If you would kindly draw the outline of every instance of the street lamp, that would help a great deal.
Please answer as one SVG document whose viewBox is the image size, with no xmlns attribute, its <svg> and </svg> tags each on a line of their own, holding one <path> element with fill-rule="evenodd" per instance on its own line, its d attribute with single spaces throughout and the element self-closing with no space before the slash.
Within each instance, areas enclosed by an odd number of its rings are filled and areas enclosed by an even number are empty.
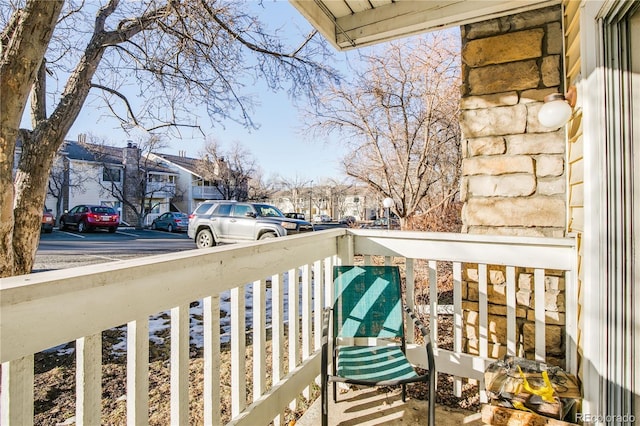
<svg viewBox="0 0 640 426">
<path fill-rule="evenodd" d="M 313 180 L 311 180 L 310 182 L 310 186 L 309 205 L 309 222 L 312 222 L 313 219 L 312 214 L 312 196 L 313 184 Z"/>
<path fill-rule="evenodd" d="M 394 204 L 394 202 L 392 198 L 388 197 L 383 200 L 383 206 L 386 208 L 387 212 L 387 225 L 388 231 L 390 228 L 390 209 Z"/>
</svg>

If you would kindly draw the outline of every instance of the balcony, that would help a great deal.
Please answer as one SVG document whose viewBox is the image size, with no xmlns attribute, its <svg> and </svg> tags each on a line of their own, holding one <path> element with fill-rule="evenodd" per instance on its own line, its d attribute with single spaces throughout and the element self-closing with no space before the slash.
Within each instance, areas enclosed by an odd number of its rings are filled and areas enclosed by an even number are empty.
<svg viewBox="0 0 640 426">
<path fill-rule="evenodd" d="M 166 182 L 158 181 L 153 181 L 151 182 L 147 182 L 147 185 L 145 191 L 148 197 L 155 198 L 170 198 L 176 195 L 176 187 L 175 183 Z"/>
<path fill-rule="evenodd" d="M 480 380 L 489 361 L 488 302 L 487 280 L 478 274 L 479 356 L 463 353 L 463 265 L 473 263 L 482 272 L 489 264 L 506 266 L 506 349 L 509 354 L 517 352 L 515 268 L 526 268 L 533 277 L 535 309 L 534 327 L 530 331 L 536 358 L 545 361 L 545 278 L 550 270 L 563 275 L 566 285 L 566 345 L 565 361 L 568 370 L 576 372 L 576 248 L 574 239 L 516 238 L 378 230 L 354 230 L 342 228 L 256 243 L 232 245 L 7 278 L 0 285 L 0 359 L 2 363 L 2 425 L 27 425 L 33 423 L 34 354 L 74 340 L 76 351 L 76 424 L 100 424 L 101 408 L 102 331 L 127 324 L 126 423 L 136 425 L 149 423 L 149 317 L 164 311 L 170 314 L 170 407 L 172 424 L 220 424 L 228 421 L 221 415 L 221 344 L 230 345 L 230 425 L 256 425 L 283 422 L 283 412 L 300 394 L 308 395 L 320 372 L 321 309 L 328 303 L 332 282 L 330 272 L 333 264 L 351 264 L 357 254 L 366 263 L 372 262 L 372 256 L 383 256 L 385 262 L 399 263 L 406 279 L 408 300 L 415 300 L 416 264 L 425 260 L 428 267 L 430 303 L 419 307 L 428 316 L 433 340 L 438 342 L 438 307 L 436 281 L 439 263 L 445 262 L 452 267 L 453 302 L 451 308 L 453 349 L 436 348 L 437 371 L 457 376 L 454 392 L 459 392 L 463 378 Z M 203 386 L 202 419 L 189 419 L 189 343 L 195 332 L 203 340 Z M 195 331 L 190 329 L 190 303 L 202 305 L 202 325 Z M 424 347 L 411 342 L 407 352 L 420 365 Z M 221 328 L 221 302 L 229 312 L 229 324 Z M 250 369 L 245 356 L 250 341 L 255 360 Z M 249 401 L 247 389 L 253 390 Z"/>
<path fill-rule="evenodd" d="M 192 197 L 195 199 L 220 199 L 222 196 L 220 192 L 216 187 L 210 186 L 192 186 Z"/>
</svg>

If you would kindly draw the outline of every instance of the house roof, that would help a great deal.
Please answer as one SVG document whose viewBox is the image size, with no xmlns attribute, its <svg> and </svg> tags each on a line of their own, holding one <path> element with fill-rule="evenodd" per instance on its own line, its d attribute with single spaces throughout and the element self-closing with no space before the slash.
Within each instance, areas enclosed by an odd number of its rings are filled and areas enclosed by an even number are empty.
<svg viewBox="0 0 640 426">
<path fill-rule="evenodd" d="M 290 0 L 291 4 L 338 50 L 346 50 L 425 32 L 482 21 L 552 5 L 560 4 L 560 0 L 501 0 L 489 1 L 465 0 Z"/>
<path fill-rule="evenodd" d="M 98 161 L 109 164 L 122 164 L 122 160 L 123 156 L 122 152 L 122 148 L 118 148 L 110 146 L 85 143 L 79 143 L 75 141 L 65 141 L 63 146 L 61 148 L 61 153 L 71 160 L 77 160 L 94 162 Z"/>
<path fill-rule="evenodd" d="M 123 151 L 127 148 L 121 147 L 117 147 L 105 145 L 85 143 L 80 143 L 76 141 L 65 141 L 64 145 L 60 148 L 60 153 L 71 160 L 75 160 L 93 162 L 123 166 Z M 147 171 L 159 173 L 176 174 L 171 168 L 161 163 L 150 161 L 142 164 Z"/>
<path fill-rule="evenodd" d="M 181 156 L 165 154 L 161 153 L 156 153 L 154 154 L 180 167 L 187 170 L 192 173 L 198 175 L 197 170 L 197 164 L 200 160 L 199 159 Z"/>
</svg>

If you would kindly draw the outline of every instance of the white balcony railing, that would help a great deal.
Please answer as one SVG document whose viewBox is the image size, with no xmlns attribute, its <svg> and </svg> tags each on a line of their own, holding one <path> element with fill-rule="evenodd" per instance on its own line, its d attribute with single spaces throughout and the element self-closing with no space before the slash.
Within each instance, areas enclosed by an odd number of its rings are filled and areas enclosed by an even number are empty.
<svg viewBox="0 0 640 426">
<path fill-rule="evenodd" d="M 352 263 L 356 254 L 364 255 L 365 264 L 376 254 L 403 264 L 410 304 L 414 296 L 415 262 L 419 259 L 428 260 L 431 290 L 434 295 L 438 262 L 451 262 L 453 270 L 453 350 L 436 349 L 437 371 L 481 380 L 487 362 L 487 282 L 480 278 L 478 286 L 479 299 L 480 357 L 462 353 L 462 264 L 506 265 L 507 347 L 514 354 L 516 346 L 516 286 L 513 267 L 531 268 L 535 277 L 535 354 L 538 359 L 545 359 L 545 270 L 564 271 L 566 283 L 566 361 L 570 371 L 576 368 L 575 240 L 571 239 L 516 238 L 374 230 L 336 229 L 256 243 L 232 245 L 2 279 L 0 290 L 0 359 L 2 363 L 2 425 L 24 425 L 33 423 L 34 353 L 76 340 L 76 424 L 100 424 L 102 331 L 127 323 L 127 424 L 148 424 L 149 366 L 149 316 L 170 310 L 171 424 L 189 424 L 189 303 L 199 300 L 203 308 L 202 333 L 204 356 L 204 423 L 221 424 L 220 356 L 220 295 L 230 293 L 231 424 L 248 425 L 268 424 L 272 419 L 281 419 L 285 408 L 311 385 L 320 373 L 320 344 L 321 310 L 331 295 L 331 265 Z M 251 371 L 247 371 L 245 348 L 248 333 L 252 333 L 254 363 Z M 421 351 L 419 345 L 409 345 L 409 354 L 420 365 Z M 266 365 L 267 327 L 271 327 L 271 362 Z M 430 315 L 432 337 L 436 337 L 438 315 Z M 247 400 L 247 377 L 252 377 L 253 399 Z M 437 297 L 430 297 L 429 312 L 438 312 Z M 247 303 L 247 285 L 251 285 L 252 299 Z M 246 317 L 253 323 L 253 329 L 247 332 Z M 286 346 L 289 361 L 284 364 Z M 268 387 L 267 374 L 273 377 Z M 289 325 L 285 338 L 286 319 Z"/>
<path fill-rule="evenodd" d="M 147 182 L 146 190 L 146 194 L 155 197 L 153 198 L 167 197 L 171 197 L 175 196 L 176 190 L 176 186 L 174 183 L 164 182 L 158 182 L 155 181 L 151 182 Z"/>
<path fill-rule="evenodd" d="M 192 197 L 195 199 L 220 199 L 222 196 L 221 192 L 215 187 L 211 186 L 192 186 Z"/>
</svg>

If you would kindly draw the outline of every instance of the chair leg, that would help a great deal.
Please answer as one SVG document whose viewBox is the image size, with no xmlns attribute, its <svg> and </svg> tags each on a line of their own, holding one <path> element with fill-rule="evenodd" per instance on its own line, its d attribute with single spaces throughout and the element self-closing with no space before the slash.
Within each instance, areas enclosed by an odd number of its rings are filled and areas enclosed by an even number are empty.
<svg viewBox="0 0 640 426">
<path fill-rule="evenodd" d="M 328 359 L 327 348 L 326 344 L 322 346 L 321 365 L 321 416 L 322 426 L 328 426 L 328 374 L 327 363 Z"/>
<path fill-rule="evenodd" d="M 333 397 L 334 403 L 337 403 L 337 383 L 335 382 L 333 382 Z"/>
<path fill-rule="evenodd" d="M 402 401 L 405 402 L 406 402 L 406 384 L 402 384 L 401 387 L 402 385 Z"/>
<path fill-rule="evenodd" d="M 435 426 L 435 402 L 436 398 L 435 389 L 435 383 L 437 375 L 434 370 L 429 370 L 429 391 L 428 412 L 429 426 Z"/>
<path fill-rule="evenodd" d="M 321 411 L 322 409 L 321 418 L 321 426 L 328 426 L 328 387 L 326 381 L 326 375 L 325 377 L 321 392 Z"/>
</svg>

